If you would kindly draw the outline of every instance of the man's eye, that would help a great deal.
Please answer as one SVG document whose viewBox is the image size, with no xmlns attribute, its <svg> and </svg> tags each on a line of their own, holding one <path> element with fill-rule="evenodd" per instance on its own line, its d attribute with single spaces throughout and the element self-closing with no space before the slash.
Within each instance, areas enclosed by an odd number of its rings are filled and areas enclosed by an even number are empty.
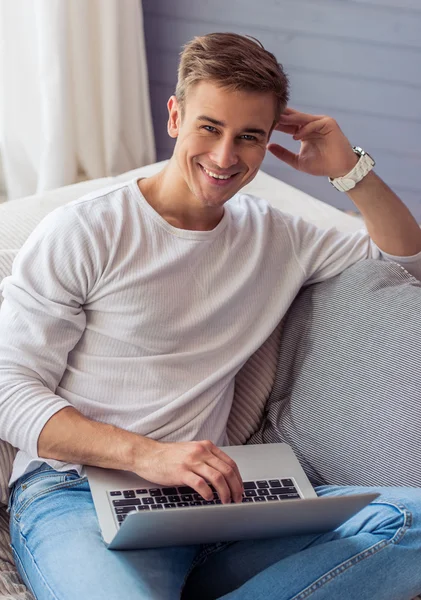
<svg viewBox="0 0 421 600">
<path fill-rule="evenodd" d="M 202 127 L 207 131 L 212 132 L 216 132 L 216 128 L 212 126 L 208 125 L 206 125 Z"/>
<path fill-rule="evenodd" d="M 241 137 L 247 141 L 255 141 L 257 139 L 256 137 L 252 135 L 245 134 L 241 136 Z"/>
</svg>

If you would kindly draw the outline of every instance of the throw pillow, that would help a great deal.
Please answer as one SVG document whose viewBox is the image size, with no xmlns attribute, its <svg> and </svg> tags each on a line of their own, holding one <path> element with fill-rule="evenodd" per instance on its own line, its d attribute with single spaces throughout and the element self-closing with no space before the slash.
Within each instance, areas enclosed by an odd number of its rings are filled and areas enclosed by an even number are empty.
<svg viewBox="0 0 421 600">
<path fill-rule="evenodd" d="M 273 386 L 283 326 L 282 320 L 269 337 L 262 345 L 248 360 L 237 374 L 235 380 L 235 388 L 233 402 L 227 425 L 227 432 L 230 445 L 240 445 L 245 443 L 259 428 L 267 401 Z"/>
<path fill-rule="evenodd" d="M 418 442 L 421 426 L 421 284 L 397 264 L 371 260 L 358 263 L 332 279 L 303 289 L 290 308 L 286 319 L 274 386 L 265 410 L 265 417 L 258 432 L 250 439 L 249 443 L 287 442 L 293 448 L 313 484 L 360 485 L 386 486 L 390 485 L 421 486 L 421 446 Z"/>
<path fill-rule="evenodd" d="M 6 511 L 5 507 L 0 508 L 0 598 L 7 600 L 34 600 L 33 596 L 22 582 L 19 574 L 15 565 L 10 545 L 9 524 L 9 517 Z"/>
</svg>

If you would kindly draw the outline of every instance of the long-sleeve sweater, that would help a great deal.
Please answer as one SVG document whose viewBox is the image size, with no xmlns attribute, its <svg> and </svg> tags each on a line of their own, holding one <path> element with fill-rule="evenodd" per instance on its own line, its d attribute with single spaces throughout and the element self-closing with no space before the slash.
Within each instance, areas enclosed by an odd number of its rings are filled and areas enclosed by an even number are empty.
<svg viewBox="0 0 421 600">
<path fill-rule="evenodd" d="M 49 214 L 33 232 L 15 259 L 12 275 L 4 280 L 1 287 L 4 299 L 0 313 L 0 438 L 19 448 L 10 483 L 45 462 L 38 454 L 37 441 L 46 421 L 63 408 L 71 405 L 86 417 L 162 441 L 181 441 L 208 439 L 219 445 L 227 444 L 226 426 L 233 398 L 235 374 L 274 330 L 302 286 L 332 277 L 359 260 L 384 257 L 401 262 L 416 275 L 421 275 L 421 255 L 404 259 L 383 255 L 364 230 L 348 235 L 334 229 L 321 230 L 301 219 L 277 211 L 265 200 L 239 193 L 225 204 L 223 220 L 211 231 L 182 230 L 169 224 L 146 202 L 135 180 L 88 195 Z M 82 466 L 46 459 L 57 470 L 77 469 L 80 474 Z"/>
</svg>

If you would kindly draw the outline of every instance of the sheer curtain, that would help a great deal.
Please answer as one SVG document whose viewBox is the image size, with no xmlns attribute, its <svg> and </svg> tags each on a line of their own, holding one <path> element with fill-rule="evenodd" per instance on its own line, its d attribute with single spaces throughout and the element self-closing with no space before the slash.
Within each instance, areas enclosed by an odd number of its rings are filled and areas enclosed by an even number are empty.
<svg viewBox="0 0 421 600">
<path fill-rule="evenodd" d="M 1 125 L 3 165 L 9 199 L 73 183 L 82 173 L 85 178 L 111 176 L 155 161 L 155 151 L 150 107 L 141 0 L 1 0 L 0 5 L 0 59 Z"/>
</svg>

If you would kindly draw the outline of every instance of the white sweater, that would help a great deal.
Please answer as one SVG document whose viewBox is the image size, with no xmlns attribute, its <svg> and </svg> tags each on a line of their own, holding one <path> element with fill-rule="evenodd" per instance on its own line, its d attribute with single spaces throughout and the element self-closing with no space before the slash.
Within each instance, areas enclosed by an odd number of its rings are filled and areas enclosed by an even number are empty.
<svg viewBox="0 0 421 600">
<path fill-rule="evenodd" d="M 227 444 L 226 426 L 232 402 L 235 374 L 274 330 L 303 284 L 331 278 L 356 261 L 382 255 L 364 230 L 351 234 L 320 230 L 301 219 L 280 213 L 263 200 L 239 193 L 226 204 L 223 218 L 213 231 L 189 231 L 172 227 L 148 204 L 134 181 L 96 192 L 54 211 L 44 219 L 26 242 L 15 261 L 12 275 L 1 284 L 4 298 L 0 313 L 0 438 L 19 448 L 10 483 L 45 462 L 37 454 L 37 440 L 44 425 L 58 410 L 71 405 L 88 418 L 105 422 L 157 440 L 174 441 L 209 439 L 219 445 Z M 80 474 L 82 466 L 47 460 L 55 470 L 77 469 Z M 420 269 L 421 254 L 411 260 Z"/>
</svg>

